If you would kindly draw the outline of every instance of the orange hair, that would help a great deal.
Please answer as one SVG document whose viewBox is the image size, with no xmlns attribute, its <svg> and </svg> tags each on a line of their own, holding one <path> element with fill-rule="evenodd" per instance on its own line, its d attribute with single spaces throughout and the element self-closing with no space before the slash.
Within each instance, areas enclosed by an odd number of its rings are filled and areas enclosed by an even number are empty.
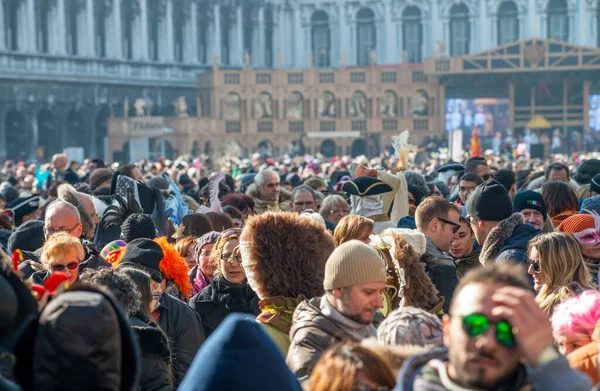
<svg viewBox="0 0 600 391">
<path fill-rule="evenodd" d="M 179 290 L 184 297 L 189 298 L 191 295 L 193 288 L 189 280 L 189 269 L 184 260 L 179 254 L 174 245 L 173 245 L 168 242 L 166 237 L 160 237 L 153 240 L 163 249 L 164 256 L 160 264 L 160 270 L 166 278 L 172 280 L 177 286 Z"/>
</svg>

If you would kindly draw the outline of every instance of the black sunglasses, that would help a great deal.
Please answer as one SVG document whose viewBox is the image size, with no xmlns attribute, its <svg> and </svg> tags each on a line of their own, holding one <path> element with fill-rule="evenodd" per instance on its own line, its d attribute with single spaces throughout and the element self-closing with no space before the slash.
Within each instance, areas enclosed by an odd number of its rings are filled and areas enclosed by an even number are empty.
<svg viewBox="0 0 600 391">
<path fill-rule="evenodd" d="M 533 271 L 536 273 L 540 273 L 541 271 L 541 269 L 540 264 L 538 260 L 534 260 L 528 259 L 528 267 L 533 266 Z"/>
<path fill-rule="evenodd" d="M 53 272 L 61 272 L 65 270 L 65 269 L 74 270 L 78 268 L 79 263 L 77 262 L 71 262 L 70 264 L 64 265 L 56 264 L 58 265 L 51 265 L 50 268 L 52 271 Z"/>
<path fill-rule="evenodd" d="M 451 221 L 438 217 L 437 218 L 437 219 L 446 224 L 452 225 L 453 227 L 453 233 L 457 233 L 461 226 L 460 225 L 460 224 L 455 223 Z"/>
</svg>

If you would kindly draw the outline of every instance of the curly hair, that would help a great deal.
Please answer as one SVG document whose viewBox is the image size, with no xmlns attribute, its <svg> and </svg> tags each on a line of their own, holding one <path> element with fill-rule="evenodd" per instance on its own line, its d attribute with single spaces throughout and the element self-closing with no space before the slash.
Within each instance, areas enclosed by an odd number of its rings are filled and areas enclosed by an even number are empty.
<svg viewBox="0 0 600 391">
<path fill-rule="evenodd" d="M 115 269 L 105 267 L 98 269 L 86 269 L 80 276 L 81 281 L 99 285 L 108 289 L 114 296 L 127 316 L 134 314 L 140 310 L 142 300 L 141 295 L 135 282 L 127 274 Z"/>
<path fill-rule="evenodd" d="M 325 263 L 334 249 L 333 237 L 324 227 L 315 221 L 302 217 L 296 213 L 284 212 L 278 213 L 267 213 L 249 218 L 240 238 L 242 251 L 243 265 L 257 284 L 257 295 L 261 298 L 269 298 L 279 296 L 295 298 L 300 295 L 311 298 L 324 294 L 323 285 Z"/>
</svg>

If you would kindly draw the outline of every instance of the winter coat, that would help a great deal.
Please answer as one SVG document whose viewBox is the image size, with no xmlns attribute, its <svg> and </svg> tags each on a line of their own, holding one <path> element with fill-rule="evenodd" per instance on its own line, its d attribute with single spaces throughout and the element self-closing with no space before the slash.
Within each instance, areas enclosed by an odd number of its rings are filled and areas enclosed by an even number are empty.
<svg viewBox="0 0 600 391">
<path fill-rule="evenodd" d="M 588 376 L 594 385 L 600 383 L 600 375 L 598 371 L 598 343 L 600 340 L 600 321 L 598 321 L 594 331 L 592 334 L 591 342 L 575 350 L 568 355 L 567 358 L 571 367 Z"/>
<path fill-rule="evenodd" d="M 253 198 L 255 205 L 254 209 L 257 214 L 261 214 L 268 210 L 269 211 L 290 211 L 291 194 L 285 190 L 281 188 L 279 198 L 277 201 L 265 201 L 260 199 L 255 185 L 250 185 L 246 193 L 249 196 Z"/>
<path fill-rule="evenodd" d="M 455 288 L 458 282 L 456 267 L 452 258 L 438 250 L 430 239 L 428 237 L 426 251 L 421 257 L 421 262 L 425 264 L 426 271 L 435 286 L 439 292 L 439 296 L 445 298 L 443 309 L 444 313 L 448 313 Z"/>
<path fill-rule="evenodd" d="M 215 329 L 219 326 L 228 315 L 235 312 L 251 314 L 255 316 L 260 313 L 258 305 L 259 298 L 246 282 L 240 285 L 234 285 L 230 283 L 221 275 L 217 275 L 210 284 L 195 296 L 190 299 L 189 304 L 202 318 L 206 337 L 210 336 Z"/>
<path fill-rule="evenodd" d="M 280 296 L 261 300 L 259 304 L 261 312 L 256 319 L 261 325 L 263 329 L 272 339 L 282 352 L 284 357 L 287 355 L 290 344 L 290 339 L 289 335 L 292 324 L 292 316 L 298 304 L 304 300 L 303 295 L 296 298 L 288 298 Z"/>
<path fill-rule="evenodd" d="M 173 390 L 171 371 L 171 354 L 167 337 L 155 324 L 143 320 L 136 316 L 133 316 L 129 319 L 140 348 L 141 370 L 138 386 L 139 391 L 168 391 Z"/>
<path fill-rule="evenodd" d="M 598 279 L 600 268 L 600 261 L 598 260 L 586 258 L 584 261 L 592 277 L 592 280 L 594 284 L 598 285 Z"/>
<path fill-rule="evenodd" d="M 338 342 L 345 340 L 359 341 L 369 336 L 370 333 L 375 333 L 375 329 L 372 325 L 368 326 L 360 325 L 345 317 L 344 324 L 331 316 L 327 316 L 323 313 L 327 299 L 324 295 L 323 297 L 301 302 L 297 307 L 293 316 L 293 322 L 290 332 L 290 346 L 286 360 L 289 367 L 296 375 L 303 384 L 307 383 L 314 367 L 321 356 L 329 347 Z M 365 333 L 361 336 L 347 326 L 351 324 L 361 327 Z M 337 310 L 334 316 L 343 317 Z"/>
<path fill-rule="evenodd" d="M 521 365 L 515 375 L 510 380 L 512 384 L 502 389 L 521 391 L 588 391 L 591 387 L 589 380 L 583 375 L 570 368 L 566 358 L 561 356 L 544 364 L 540 367 L 535 368 L 528 365 Z M 404 363 L 397 377 L 399 381 L 393 391 L 439 391 L 464 389 L 455 384 L 445 384 L 440 378 L 440 371 L 445 371 L 448 353 L 446 348 L 438 348 L 425 353 L 408 358 Z"/>
<path fill-rule="evenodd" d="M 271 391 L 302 391 L 300 385 L 292 372 L 288 369 L 282 356 L 275 345 L 256 322 L 243 314 L 231 314 L 206 342 L 196 356 L 188 373 L 180 386 L 181 390 L 205 391 L 222 390 Z"/>
<path fill-rule="evenodd" d="M 480 258 L 481 263 L 485 265 L 492 262 L 509 261 L 513 261 L 521 264 L 527 267 L 527 250 L 529 241 L 534 237 L 542 233 L 540 230 L 536 230 L 531 224 L 524 224 L 524 219 L 522 213 L 516 213 L 504 220 L 500 221 L 498 225 L 491 230 L 482 247 Z"/>
<path fill-rule="evenodd" d="M 159 308 L 154 312 L 158 314 L 157 323 L 167 336 L 171 344 L 173 383 L 175 390 L 188 370 L 195 355 L 205 339 L 200 316 L 183 302 L 168 294 L 163 294 L 159 302 Z"/>
</svg>

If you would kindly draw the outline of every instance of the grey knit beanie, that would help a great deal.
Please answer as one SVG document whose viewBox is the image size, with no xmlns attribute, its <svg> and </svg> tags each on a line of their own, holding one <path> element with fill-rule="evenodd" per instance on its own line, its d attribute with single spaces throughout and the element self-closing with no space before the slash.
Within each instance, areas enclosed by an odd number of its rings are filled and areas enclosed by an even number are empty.
<svg viewBox="0 0 600 391">
<path fill-rule="evenodd" d="M 364 284 L 379 282 L 386 283 L 386 267 L 384 261 L 376 250 L 363 242 L 356 240 L 352 240 L 338 246 L 329 257 L 326 263 L 325 269 L 324 288 L 327 291 Z"/>
</svg>

